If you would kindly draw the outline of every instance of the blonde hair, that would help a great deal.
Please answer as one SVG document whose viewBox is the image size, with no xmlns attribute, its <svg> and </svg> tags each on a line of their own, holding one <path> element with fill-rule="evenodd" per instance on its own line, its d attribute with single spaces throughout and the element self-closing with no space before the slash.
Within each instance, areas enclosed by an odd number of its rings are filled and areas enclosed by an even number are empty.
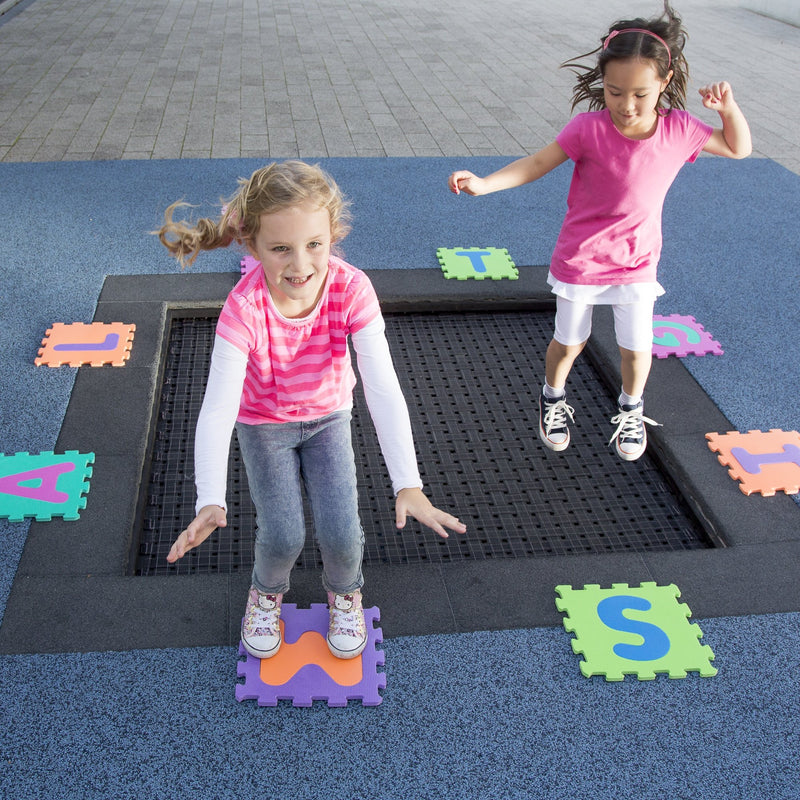
<svg viewBox="0 0 800 800">
<path fill-rule="evenodd" d="M 291 160 L 280 163 L 273 163 L 257 170 L 248 179 L 238 179 L 239 189 L 223 206 L 220 219 L 201 218 L 193 222 L 173 219 L 173 215 L 178 208 L 191 207 L 181 200 L 172 204 L 165 210 L 165 221 L 160 229 L 152 232 L 183 267 L 192 265 L 200 251 L 226 247 L 235 242 L 244 246 L 253 242 L 259 231 L 262 215 L 274 213 L 308 201 L 329 212 L 332 242 L 336 243 L 344 239 L 350 229 L 349 205 L 334 180 L 317 165 L 310 165 L 300 161 Z"/>
</svg>

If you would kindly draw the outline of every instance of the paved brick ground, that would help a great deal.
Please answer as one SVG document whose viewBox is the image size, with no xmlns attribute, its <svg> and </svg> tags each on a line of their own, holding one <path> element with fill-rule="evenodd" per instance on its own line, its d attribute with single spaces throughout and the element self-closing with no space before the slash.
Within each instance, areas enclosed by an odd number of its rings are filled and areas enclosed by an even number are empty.
<svg viewBox="0 0 800 800">
<path fill-rule="evenodd" d="M 0 160 L 10 162 L 111 159 L 262 157 L 517 155 L 535 150 L 552 139 L 568 118 L 572 79 L 558 64 L 591 48 L 612 20 L 633 13 L 656 14 L 659 3 L 609 0 L 438 0 L 196 0 L 0 0 L 0 57 Z M 769 157 L 800 174 L 800 28 L 746 10 L 733 0 L 674 0 L 691 35 L 687 53 L 692 72 L 690 109 L 712 121 L 719 119 L 694 100 L 697 86 L 710 79 L 729 79 L 753 127 L 756 156 Z"/>
</svg>

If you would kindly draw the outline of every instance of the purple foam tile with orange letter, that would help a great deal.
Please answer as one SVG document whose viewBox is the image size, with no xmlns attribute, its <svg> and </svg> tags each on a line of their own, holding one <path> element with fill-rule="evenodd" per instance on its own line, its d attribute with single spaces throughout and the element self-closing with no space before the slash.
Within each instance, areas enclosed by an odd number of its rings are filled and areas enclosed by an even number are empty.
<svg viewBox="0 0 800 800">
<path fill-rule="evenodd" d="M 237 665 L 238 676 L 245 680 L 236 684 L 235 694 L 237 701 L 256 700 L 259 706 L 277 706 L 279 700 L 291 700 L 295 707 L 311 707 L 315 700 L 325 700 L 330 707 L 346 707 L 349 700 L 360 700 L 365 706 L 377 706 L 383 701 L 380 692 L 386 685 L 386 674 L 376 669 L 385 664 L 385 654 L 375 646 L 383 641 L 382 630 L 373 624 L 381 618 L 378 607 L 364 609 L 368 638 L 366 647 L 359 657 L 347 660 L 334 657 L 328 649 L 326 639 L 329 621 L 328 605 L 313 604 L 307 609 L 298 609 L 295 604 L 284 603 L 281 612 L 281 626 L 283 642 L 277 654 L 270 659 L 259 659 L 248 654 L 240 643 L 239 654 L 246 658 Z"/>
</svg>

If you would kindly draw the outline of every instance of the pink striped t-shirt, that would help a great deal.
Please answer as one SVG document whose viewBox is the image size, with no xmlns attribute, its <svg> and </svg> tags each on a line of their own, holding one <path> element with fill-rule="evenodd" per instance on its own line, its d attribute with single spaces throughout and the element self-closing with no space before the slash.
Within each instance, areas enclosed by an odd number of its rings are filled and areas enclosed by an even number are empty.
<svg viewBox="0 0 800 800">
<path fill-rule="evenodd" d="M 347 341 L 348 335 L 359 330 L 380 315 L 378 300 L 372 284 L 364 273 L 332 255 L 321 299 L 310 315 L 301 319 L 288 319 L 279 313 L 271 299 L 262 269 L 255 269 L 241 279 L 228 296 L 217 324 L 217 334 L 249 356 L 237 421 L 247 424 L 275 423 L 316 419 L 348 406 L 352 401 L 352 391 L 356 381 Z"/>
</svg>

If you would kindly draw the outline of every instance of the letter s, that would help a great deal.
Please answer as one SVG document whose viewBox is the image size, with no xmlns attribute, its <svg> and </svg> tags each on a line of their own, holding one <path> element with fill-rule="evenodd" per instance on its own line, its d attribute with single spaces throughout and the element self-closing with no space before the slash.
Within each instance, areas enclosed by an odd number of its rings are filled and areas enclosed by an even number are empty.
<svg viewBox="0 0 800 800">
<path fill-rule="evenodd" d="M 618 642 L 613 648 L 614 653 L 621 658 L 638 661 L 652 661 L 664 657 L 670 649 L 670 640 L 666 633 L 659 627 L 651 623 L 627 618 L 623 613 L 626 609 L 646 611 L 653 605 L 644 598 L 628 595 L 616 595 L 604 599 L 598 603 L 597 612 L 602 622 L 610 629 L 636 634 L 644 639 L 643 643 L 636 645 Z"/>
</svg>

